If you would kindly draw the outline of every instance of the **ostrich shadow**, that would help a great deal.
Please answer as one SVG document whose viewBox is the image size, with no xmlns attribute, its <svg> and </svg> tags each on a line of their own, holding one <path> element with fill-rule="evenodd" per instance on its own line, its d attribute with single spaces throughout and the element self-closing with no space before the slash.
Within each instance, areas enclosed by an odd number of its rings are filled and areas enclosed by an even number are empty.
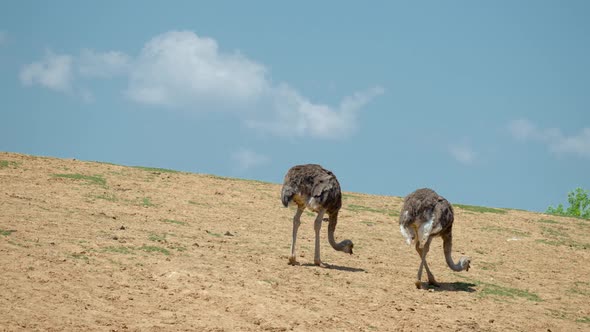
<svg viewBox="0 0 590 332">
<path fill-rule="evenodd" d="M 440 291 L 453 292 L 467 292 L 469 293 L 476 292 L 475 288 L 476 284 L 467 282 L 440 282 L 438 287 L 431 285 L 427 285 L 427 289 L 432 289 L 436 292 Z"/>
<path fill-rule="evenodd" d="M 324 263 L 325 266 L 324 269 L 331 270 L 329 269 L 347 272 L 365 272 L 367 271 L 361 268 L 356 268 L 344 266 L 334 265 L 332 264 Z M 302 266 L 314 267 L 318 266 L 312 263 L 304 263 L 306 264 L 302 264 Z"/>
</svg>

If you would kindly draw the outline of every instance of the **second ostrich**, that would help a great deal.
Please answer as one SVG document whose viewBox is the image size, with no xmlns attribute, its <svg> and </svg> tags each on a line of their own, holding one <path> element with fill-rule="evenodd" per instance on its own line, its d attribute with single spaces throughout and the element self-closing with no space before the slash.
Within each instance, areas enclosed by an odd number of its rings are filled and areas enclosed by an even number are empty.
<svg viewBox="0 0 590 332">
<path fill-rule="evenodd" d="M 415 241 L 415 247 L 421 259 L 415 284 L 417 288 L 421 288 L 421 278 L 423 266 L 426 270 L 429 284 L 438 285 L 426 262 L 426 257 L 433 237 L 441 236 L 443 242 L 443 249 L 447 265 L 454 271 L 468 271 L 470 267 L 470 257 L 461 257 L 458 263 L 454 263 L 452 256 L 452 229 L 454 218 L 454 214 L 452 206 L 445 198 L 439 195 L 434 191 L 427 188 L 417 190 L 405 197 L 399 220 L 400 230 L 409 245 Z"/>
<path fill-rule="evenodd" d="M 342 198 L 340 185 L 335 175 L 330 171 L 325 169 L 319 165 L 311 164 L 295 166 L 289 169 L 285 177 L 281 193 L 281 199 L 284 206 L 286 207 L 292 202 L 297 205 L 297 210 L 293 219 L 293 227 L 291 253 L 289 259 L 289 264 L 294 265 L 298 264 L 296 257 L 295 251 L 297 232 L 301 222 L 300 218 L 306 207 L 318 213 L 314 223 L 315 237 L 315 243 L 314 264 L 320 266 L 326 266 L 321 262 L 320 255 L 320 231 L 324 213 L 327 213 L 329 217 L 328 234 L 328 241 L 335 250 L 353 254 L 353 242 L 350 240 L 345 240 L 339 243 L 335 241 L 334 234 L 338 219 L 338 214 L 342 204 Z"/>
</svg>

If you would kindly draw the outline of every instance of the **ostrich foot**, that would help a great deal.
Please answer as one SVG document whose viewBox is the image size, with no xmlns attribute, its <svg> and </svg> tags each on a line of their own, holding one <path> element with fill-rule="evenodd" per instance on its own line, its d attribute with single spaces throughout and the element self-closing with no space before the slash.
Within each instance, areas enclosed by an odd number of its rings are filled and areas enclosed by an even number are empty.
<svg viewBox="0 0 590 332">
<path fill-rule="evenodd" d="M 287 264 L 295 266 L 296 265 L 300 265 L 299 262 L 297 262 L 296 258 L 294 256 L 290 256 L 289 259 L 289 263 Z"/>
<path fill-rule="evenodd" d="M 315 261 L 314 264 L 319 267 L 326 268 L 329 266 L 320 261 Z"/>
<path fill-rule="evenodd" d="M 421 289 L 422 288 L 422 284 L 420 280 L 416 280 L 415 282 L 415 286 L 416 284 L 417 289 Z"/>
</svg>

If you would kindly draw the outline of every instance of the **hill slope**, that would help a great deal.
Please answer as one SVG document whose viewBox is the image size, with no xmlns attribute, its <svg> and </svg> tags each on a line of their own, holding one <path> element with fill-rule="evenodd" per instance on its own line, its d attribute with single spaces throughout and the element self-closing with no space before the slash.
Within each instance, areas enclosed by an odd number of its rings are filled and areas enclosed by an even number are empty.
<svg viewBox="0 0 590 332">
<path fill-rule="evenodd" d="M 214 331 L 287 330 L 410 331 L 432 329 L 455 331 L 504 331 L 508 330 L 565 331 L 590 330 L 589 221 L 549 216 L 521 211 L 455 205 L 454 257 L 465 254 L 472 257 L 472 270 L 455 274 L 445 265 L 440 238 L 434 240 L 428 259 L 431 269 L 443 287 L 431 290 L 417 290 L 413 283 L 420 259 L 412 247 L 405 245 L 396 222 L 402 198 L 346 193 L 335 238 L 351 238 L 355 243 L 355 256 L 332 251 L 326 238 L 327 224 L 322 229 L 322 260 L 335 266 L 327 270 L 306 264 L 313 262 L 313 216 L 304 213 L 298 239 L 299 266 L 287 266 L 294 209 L 283 208 L 279 199 L 280 185 L 156 169 L 127 167 L 108 164 L 0 153 L 0 313 L 0 327 L 7 330 L 80 330 L 153 331 L 189 330 Z"/>
</svg>

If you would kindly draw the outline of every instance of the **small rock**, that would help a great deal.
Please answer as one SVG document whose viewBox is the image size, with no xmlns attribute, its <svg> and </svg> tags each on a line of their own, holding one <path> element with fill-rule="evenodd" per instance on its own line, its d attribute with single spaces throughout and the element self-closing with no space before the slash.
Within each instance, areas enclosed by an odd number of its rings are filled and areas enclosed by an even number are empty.
<svg viewBox="0 0 590 332">
<path fill-rule="evenodd" d="M 127 228 L 123 225 L 118 229 L 123 230 L 125 230 Z"/>
<path fill-rule="evenodd" d="M 494 319 L 490 319 L 489 322 L 490 323 L 494 323 L 495 320 Z"/>
<path fill-rule="evenodd" d="M 228 231 L 227 231 L 223 234 L 226 236 L 234 236 L 234 234 L 233 234 Z"/>
</svg>

